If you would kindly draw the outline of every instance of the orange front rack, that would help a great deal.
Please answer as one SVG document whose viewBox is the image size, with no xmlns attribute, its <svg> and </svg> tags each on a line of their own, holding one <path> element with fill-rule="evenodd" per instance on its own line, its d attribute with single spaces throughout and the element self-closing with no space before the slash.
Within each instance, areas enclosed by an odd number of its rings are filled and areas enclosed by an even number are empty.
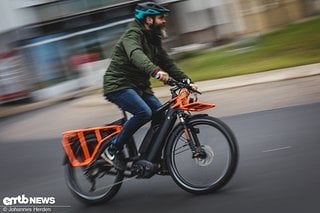
<svg viewBox="0 0 320 213">
<path fill-rule="evenodd" d="M 192 102 L 194 103 L 185 104 L 181 106 L 180 105 L 180 109 L 187 111 L 195 111 L 197 112 L 205 110 L 211 108 L 215 107 L 215 104 L 210 104 L 199 102 Z"/>
<path fill-rule="evenodd" d="M 188 90 L 184 89 L 183 89 L 179 92 L 178 96 L 172 99 L 171 98 L 171 102 L 176 102 L 172 107 L 172 108 L 176 108 L 177 107 L 183 110 L 188 111 L 195 111 L 197 112 L 205 110 L 211 108 L 215 107 L 215 104 L 211 104 L 200 102 L 194 102 L 190 103 L 188 98 L 189 98 L 190 93 Z"/>
<path fill-rule="evenodd" d="M 119 133 L 123 126 L 117 125 L 113 125 L 111 126 L 99 127 L 83 129 L 68 131 L 63 133 L 62 144 L 70 162 L 72 166 L 82 166 L 89 165 L 94 159 L 102 143 L 108 139 Z"/>
</svg>

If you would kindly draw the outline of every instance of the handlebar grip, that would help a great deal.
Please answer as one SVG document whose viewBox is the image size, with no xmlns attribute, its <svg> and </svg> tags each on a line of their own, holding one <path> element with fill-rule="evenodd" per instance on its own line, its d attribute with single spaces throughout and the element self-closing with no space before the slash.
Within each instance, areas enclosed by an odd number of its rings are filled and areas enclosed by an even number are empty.
<svg viewBox="0 0 320 213">
<path fill-rule="evenodd" d="M 155 77 L 156 79 L 160 79 L 160 74 L 158 73 L 156 73 Z"/>
<path fill-rule="evenodd" d="M 178 86 L 179 84 L 180 83 L 171 77 L 170 76 L 167 82 L 168 85 L 173 86 Z"/>
</svg>

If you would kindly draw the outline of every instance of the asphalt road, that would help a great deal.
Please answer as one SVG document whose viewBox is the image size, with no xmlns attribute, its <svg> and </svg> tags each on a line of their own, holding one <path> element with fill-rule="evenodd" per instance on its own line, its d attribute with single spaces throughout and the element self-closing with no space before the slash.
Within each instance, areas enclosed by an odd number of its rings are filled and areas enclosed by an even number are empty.
<svg viewBox="0 0 320 213">
<path fill-rule="evenodd" d="M 63 154 L 59 137 L 40 139 L 28 137 L 24 140 L 1 139 L 0 171 L 0 198 L 1 212 L 4 207 L 2 202 L 5 197 L 14 197 L 24 194 L 28 197 L 55 197 L 55 207 L 49 205 L 51 212 L 110 212 L 114 213 L 131 212 L 193 212 L 197 211 L 206 212 L 256 212 L 261 213 L 268 212 L 306 212 L 311 213 L 319 211 L 320 171 L 320 145 L 319 141 L 320 113 L 320 103 L 310 104 L 243 114 L 222 118 L 233 129 L 239 141 L 240 153 L 240 160 L 238 170 L 229 184 L 219 192 L 201 196 L 192 195 L 180 189 L 169 176 L 164 177 L 156 176 L 148 180 L 134 180 L 124 183 L 120 191 L 114 199 L 104 205 L 93 207 L 84 206 L 72 197 L 65 185 L 61 163 Z M 64 104 L 11 118 L 1 122 L 1 127 L 10 126 L 17 122 L 33 116 L 39 116 L 43 113 L 49 113 L 54 109 L 64 109 Z M 6 134 L 22 134 L 32 127 L 27 126 L 23 128 L 17 128 L 15 133 L 10 132 Z M 52 124 L 49 119 L 42 123 L 49 126 L 60 124 Z"/>
<path fill-rule="evenodd" d="M 218 212 L 306 212 L 311 213 L 319 211 L 320 165 L 318 158 L 320 151 L 319 137 L 320 117 L 320 75 L 311 77 L 261 84 L 238 88 L 208 92 L 202 95 L 200 100 L 211 103 L 216 103 L 217 107 L 207 112 L 211 115 L 221 117 L 234 131 L 239 141 L 240 153 L 239 167 L 234 177 L 226 187 L 217 193 L 200 196 L 191 195 L 182 190 L 168 177 L 156 176 L 149 180 L 134 180 L 124 183 L 120 191 L 114 199 L 102 206 L 90 207 L 84 206 L 72 197 L 65 184 L 61 163 L 63 155 L 60 139 L 62 131 L 89 126 L 95 126 L 118 119 L 120 114 L 116 107 L 111 104 L 107 104 L 99 95 L 89 96 L 63 103 L 39 110 L 0 120 L 0 212 L 5 210 L 10 211 L 10 207 L 4 210 L 3 199 L 7 197 L 16 197 L 23 194 L 28 197 L 55 197 L 55 206 L 49 205 L 51 212 L 187 212 L 203 211 Z M 145 128 L 136 135 L 140 137 Z M 17 208 L 10 212 L 18 212 Z M 36 212 L 37 208 L 30 211 Z"/>
</svg>

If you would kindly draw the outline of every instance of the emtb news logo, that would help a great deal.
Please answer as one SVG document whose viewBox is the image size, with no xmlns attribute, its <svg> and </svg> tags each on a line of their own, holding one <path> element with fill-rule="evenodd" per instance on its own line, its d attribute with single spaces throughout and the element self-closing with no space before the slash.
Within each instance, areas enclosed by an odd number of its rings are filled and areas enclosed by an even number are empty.
<svg viewBox="0 0 320 213">
<path fill-rule="evenodd" d="M 3 199 L 3 203 L 5 206 L 20 205 L 45 205 L 51 204 L 51 205 L 55 204 L 55 197 L 28 197 L 24 195 L 26 194 L 24 194 L 14 197 L 4 197 Z"/>
</svg>

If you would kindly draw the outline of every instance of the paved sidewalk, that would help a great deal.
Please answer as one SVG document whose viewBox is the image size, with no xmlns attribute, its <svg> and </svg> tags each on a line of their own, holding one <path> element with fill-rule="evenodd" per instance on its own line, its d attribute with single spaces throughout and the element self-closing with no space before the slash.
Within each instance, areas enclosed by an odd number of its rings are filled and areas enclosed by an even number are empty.
<svg viewBox="0 0 320 213">
<path fill-rule="evenodd" d="M 199 87 L 200 91 L 204 92 L 227 89 L 271 82 L 277 81 L 281 81 L 290 79 L 301 78 L 320 74 L 320 63 L 316 63 L 318 64 L 314 64 L 283 69 L 246 75 L 232 77 L 206 81 L 196 82 Z M 91 105 L 100 104 L 106 104 L 106 102 L 103 98 L 101 94 L 96 94 L 92 95 L 92 91 L 98 89 L 98 87 L 91 87 L 78 91 L 72 92 L 56 98 L 50 99 L 44 101 L 32 103 L 13 106 L 8 105 L 4 105 L 0 106 L 0 119 L 3 118 L 34 110 L 42 108 L 67 100 L 82 97 L 90 94 L 90 98 L 86 99 L 84 97 L 83 102 L 87 102 Z M 168 89 L 165 85 L 165 87 L 159 87 L 154 89 L 155 94 L 160 98 L 171 96 Z"/>
</svg>

